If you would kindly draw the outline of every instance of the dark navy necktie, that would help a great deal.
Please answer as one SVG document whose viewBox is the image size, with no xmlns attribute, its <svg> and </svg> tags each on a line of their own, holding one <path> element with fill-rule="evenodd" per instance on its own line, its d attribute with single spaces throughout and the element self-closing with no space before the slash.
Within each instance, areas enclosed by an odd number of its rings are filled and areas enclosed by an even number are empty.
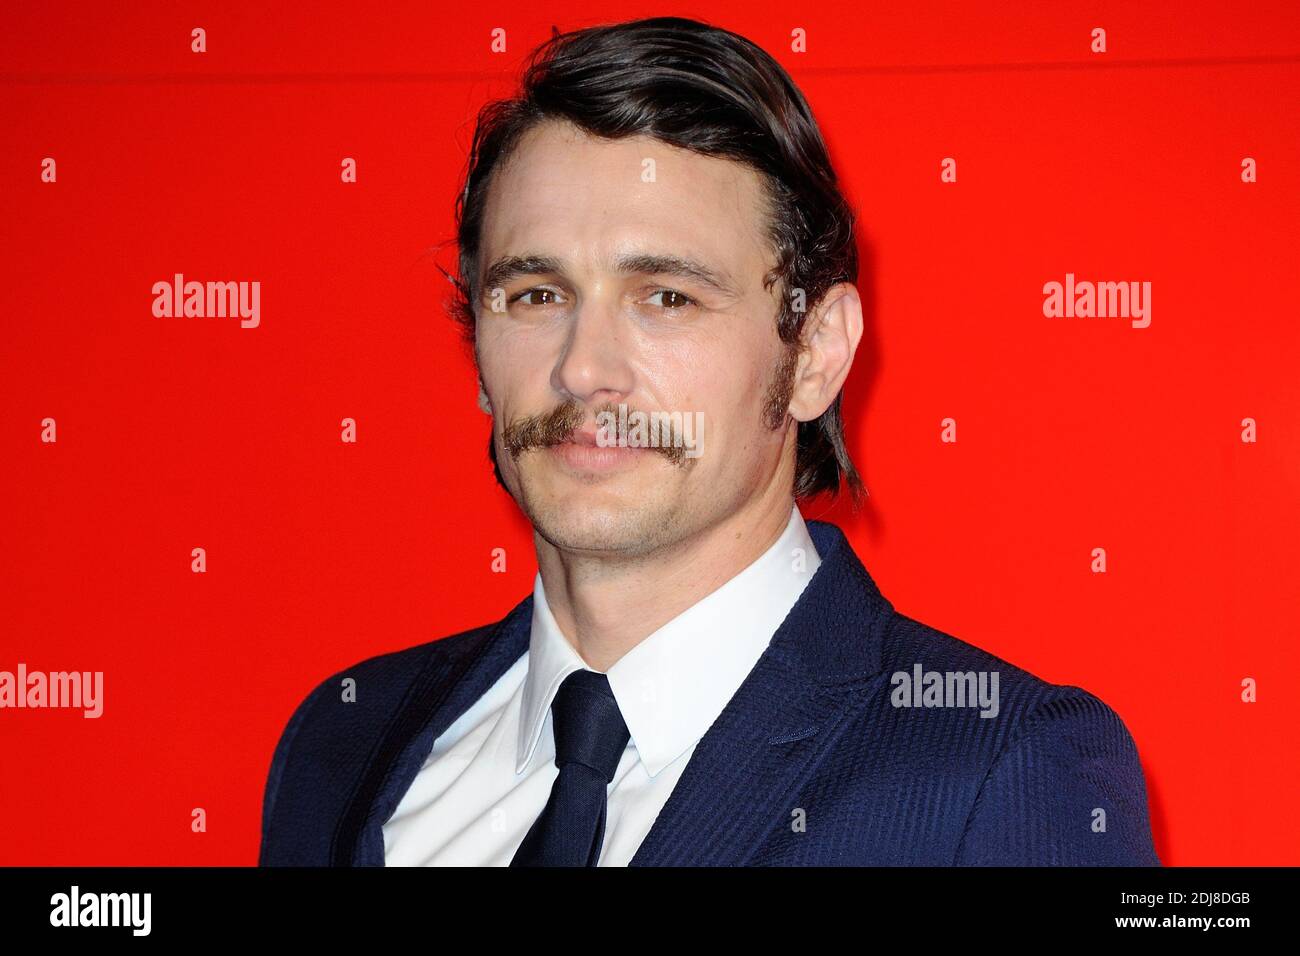
<svg viewBox="0 0 1300 956">
<path fill-rule="evenodd" d="M 558 690 L 551 708 L 558 773 L 545 807 L 524 838 L 512 860 L 510 866 L 596 866 L 601 853 L 606 822 L 607 790 L 630 737 L 606 675 L 582 668 L 566 677 Z"/>
</svg>

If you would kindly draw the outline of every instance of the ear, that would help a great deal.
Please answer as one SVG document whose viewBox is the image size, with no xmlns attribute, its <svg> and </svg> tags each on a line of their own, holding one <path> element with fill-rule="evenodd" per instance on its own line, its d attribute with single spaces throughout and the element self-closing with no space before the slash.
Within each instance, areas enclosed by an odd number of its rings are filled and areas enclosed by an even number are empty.
<svg viewBox="0 0 1300 956">
<path fill-rule="evenodd" d="M 822 415 L 840 392 L 851 368 L 854 355 L 862 337 L 864 322 L 859 294 L 853 283 L 841 282 L 830 288 L 806 321 L 801 336 L 802 347 L 797 366 L 789 409 L 790 415 L 798 421 L 810 421 Z"/>
<path fill-rule="evenodd" d="M 484 388 L 481 377 L 478 382 L 479 391 L 478 396 L 478 406 L 484 413 L 490 416 L 492 413 L 490 402 Z"/>
</svg>

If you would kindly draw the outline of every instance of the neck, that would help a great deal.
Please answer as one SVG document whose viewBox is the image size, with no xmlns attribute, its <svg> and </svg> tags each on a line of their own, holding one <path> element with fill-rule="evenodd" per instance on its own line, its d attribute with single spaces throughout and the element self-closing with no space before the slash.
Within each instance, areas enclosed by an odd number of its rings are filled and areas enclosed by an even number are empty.
<svg viewBox="0 0 1300 956">
<path fill-rule="evenodd" d="M 793 499 L 787 494 L 755 497 L 746 506 L 681 541 L 638 558 L 581 556 L 559 550 L 535 533 L 535 544 L 546 600 L 558 627 L 591 669 L 603 672 L 649 635 L 737 575 L 774 544 L 790 521 Z"/>
</svg>

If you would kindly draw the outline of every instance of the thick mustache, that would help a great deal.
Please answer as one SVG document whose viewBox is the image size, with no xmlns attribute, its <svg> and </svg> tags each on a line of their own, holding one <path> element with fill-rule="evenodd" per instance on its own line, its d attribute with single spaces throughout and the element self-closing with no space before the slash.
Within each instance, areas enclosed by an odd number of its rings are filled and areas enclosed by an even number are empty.
<svg viewBox="0 0 1300 956">
<path fill-rule="evenodd" d="M 553 446 L 570 440 L 581 427 L 587 416 L 581 404 L 570 399 L 549 412 L 522 417 L 511 422 L 503 429 L 502 442 L 514 461 L 526 450 Z M 686 449 L 673 445 L 665 445 L 649 448 L 661 453 L 676 465 L 686 461 Z M 617 414 L 618 406 L 611 401 L 594 409 L 594 415 L 598 416 L 604 413 Z"/>
<path fill-rule="evenodd" d="M 529 449 L 549 447 L 566 441 L 580 428 L 586 416 L 582 407 L 578 402 L 569 400 L 549 412 L 524 417 L 510 422 L 503 430 L 502 441 L 513 460 L 517 459 L 522 452 Z"/>
</svg>

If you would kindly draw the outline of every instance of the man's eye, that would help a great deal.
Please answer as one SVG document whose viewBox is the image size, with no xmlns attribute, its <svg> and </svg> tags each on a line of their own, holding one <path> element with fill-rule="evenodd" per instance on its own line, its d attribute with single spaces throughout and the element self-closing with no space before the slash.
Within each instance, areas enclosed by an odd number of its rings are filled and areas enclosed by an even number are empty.
<svg viewBox="0 0 1300 956">
<path fill-rule="evenodd" d="M 525 300 L 524 304 L 536 306 L 555 304 L 554 298 L 550 301 L 538 301 L 530 297 L 548 295 L 556 298 L 559 294 L 556 290 L 545 288 L 531 288 L 517 294 L 510 300 L 513 303 L 521 300 Z"/>
<path fill-rule="evenodd" d="M 675 309 L 696 304 L 693 299 L 678 291 L 670 289 L 661 289 L 652 294 L 652 298 L 655 296 L 663 296 L 664 300 L 661 304 L 668 309 Z"/>
</svg>

